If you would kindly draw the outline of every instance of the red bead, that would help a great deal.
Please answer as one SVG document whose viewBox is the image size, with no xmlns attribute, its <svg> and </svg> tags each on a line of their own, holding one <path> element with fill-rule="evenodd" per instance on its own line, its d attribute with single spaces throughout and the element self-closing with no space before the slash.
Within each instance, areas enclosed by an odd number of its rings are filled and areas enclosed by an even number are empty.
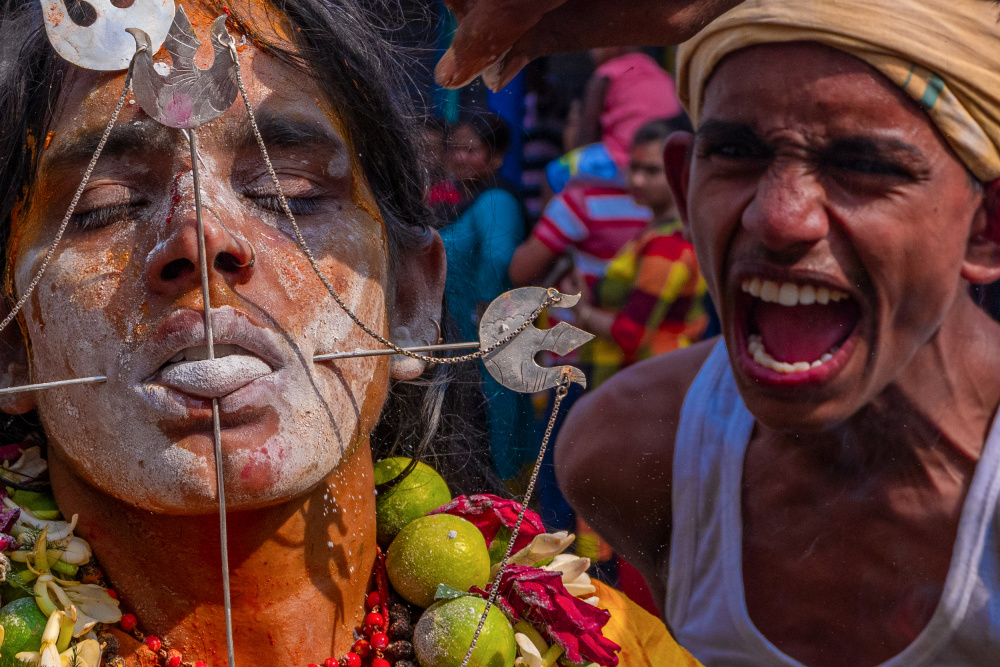
<svg viewBox="0 0 1000 667">
<path fill-rule="evenodd" d="M 381 601 L 378 591 L 373 591 L 366 596 L 365 603 L 367 609 L 372 609 L 379 605 Z"/>
<path fill-rule="evenodd" d="M 382 615 L 376 612 L 370 612 L 365 616 L 364 620 L 364 624 L 367 626 L 379 629 L 381 629 L 384 623 L 384 619 Z"/>
<path fill-rule="evenodd" d="M 107 589 L 107 592 L 109 596 L 113 599 L 118 600 L 118 596 L 117 592 L 113 589 Z"/>
<path fill-rule="evenodd" d="M 159 651 L 161 647 L 162 643 L 160 639 L 155 636 L 151 635 L 147 636 L 143 643 L 154 653 Z"/>
<path fill-rule="evenodd" d="M 368 657 L 371 652 L 371 645 L 366 639 L 358 639 L 352 647 L 352 652 L 357 654 L 363 658 Z"/>
<path fill-rule="evenodd" d="M 377 650 L 383 650 L 387 648 L 389 644 L 389 638 L 385 633 L 377 632 L 372 635 L 371 640 L 371 646 Z"/>
<path fill-rule="evenodd" d="M 391 667 L 391 664 L 386 660 L 382 658 L 375 658 L 372 663 L 371 667 Z"/>
<path fill-rule="evenodd" d="M 335 658 L 331 657 L 325 660 L 322 667 L 339 667 L 339 661 Z"/>
<path fill-rule="evenodd" d="M 122 630 L 126 632 L 129 632 L 135 628 L 137 624 L 137 619 L 135 615 L 130 613 L 125 613 L 122 617 L 119 624 Z"/>
<path fill-rule="evenodd" d="M 315 663 L 311 663 L 306 666 L 308 667 L 318 667 L 320 666 L 315 664 Z"/>
<path fill-rule="evenodd" d="M 194 667 L 208 667 L 207 663 L 203 661 L 197 661 L 194 663 Z"/>
<path fill-rule="evenodd" d="M 341 660 L 343 667 L 362 667 L 362 661 L 361 657 L 354 653 L 347 653 Z"/>
<path fill-rule="evenodd" d="M 179 650 L 175 649 L 171 649 L 167 651 L 166 667 L 180 667 L 182 659 L 182 655 Z"/>
</svg>

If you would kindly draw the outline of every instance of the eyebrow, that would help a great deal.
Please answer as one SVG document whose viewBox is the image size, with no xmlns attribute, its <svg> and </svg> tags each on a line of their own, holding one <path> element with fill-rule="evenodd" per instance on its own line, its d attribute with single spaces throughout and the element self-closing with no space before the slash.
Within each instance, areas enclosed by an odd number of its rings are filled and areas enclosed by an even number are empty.
<svg viewBox="0 0 1000 667">
<path fill-rule="evenodd" d="M 867 135 L 850 135 L 833 138 L 823 150 L 823 152 L 832 152 L 880 155 L 886 157 L 904 157 L 916 160 L 925 160 L 925 154 L 916 146 L 898 138 L 871 134 Z M 696 135 L 699 139 L 716 140 L 723 138 L 750 140 L 766 145 L 766 141 L 748 124 L 744 123 L 714 119 L 708 119 L 698 128 Z"/>
<path fill-rule="evenodd" d="M 761 143 L 763 141 L 749 124 L 737 122 L 714 119 L 710 119 L 703 122 L 696 131 L 696 137 L 700 139 L 704 138 L 708 139 L 719 138 L 724 136 L 730 138 L 735 137 L 746 139 L 751 139 Z"/>
<path fill-rule="evenodd" d="M 134 152 L 140 148 L 145 151 L 164 151 L 177 141 L 175 131 L 150 119 L 146 118 L 113 127 L 102 150 L 101 157 L 122 157 Z M 47 163 L 56 169 L 67 168 L 89 162 L 99 145 L 106 128 L 94 126 L 82 129 L 54 147 L 45 158 Z"/>
<path fill-rule="evenodd" d="M 863 136 L 849 136 L 833 140 L 827 150 L 844 153 L 867 154 L 875 154 L 887 157 L 905 157 L 910 159 L 921 160 L 925 159 L 924 153 L 916 146 L 895 137 Z"/>
<path fill-rule="evenodd" d="M 346 151 L 346 145 L 342 137 L 333 128 L 326 128 L 318 122 L 276 114 L 258 111 L 255 113 L 261 137 L 267 148 L 294 148 L 326 143 L 332 149 Z M 242 125 L 235 138 L 237 145 L 257 147 L 257 141 L 248 123 Z"/>
</svg>

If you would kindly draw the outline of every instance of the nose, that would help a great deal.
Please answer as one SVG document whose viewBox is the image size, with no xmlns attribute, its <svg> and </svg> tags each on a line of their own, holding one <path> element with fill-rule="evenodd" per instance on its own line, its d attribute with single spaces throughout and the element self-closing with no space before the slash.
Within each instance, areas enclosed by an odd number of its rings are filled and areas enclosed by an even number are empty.
<svg viewBox="0 0 1000 667">
<path fill-rule="evenodd" d="M 161 294 L 172 295 L 182 293 L 200 284 L 199 251 L 196 214 L 192 206 L 180 214 L 175 213 L 167 223 L 168 238 L 159 244 L 149 255 L 146 268 L 147 279 L 153 290 Z M 255 271 L 256 255 L 250 243 L 234 234 L 222 221 L 217 213 L 210 207 L 204 207 L 203 212 L 206 257 L 208 261 L 209 279 L 221 278 L 232 285 L 247 283 Z"/>
<path fill-rule="evenodd" d="M 743 213 L 742 224 L 745 229 L 755 235 L 765 247 L 776 252 L 793 252 L 806 250 L 827 236 L 829 229 L 829 219 L 825 204 L 825 192 L 815 175 L 799 165 L 774 163 L 760 180 L 754 197 Z"/>
</svg>

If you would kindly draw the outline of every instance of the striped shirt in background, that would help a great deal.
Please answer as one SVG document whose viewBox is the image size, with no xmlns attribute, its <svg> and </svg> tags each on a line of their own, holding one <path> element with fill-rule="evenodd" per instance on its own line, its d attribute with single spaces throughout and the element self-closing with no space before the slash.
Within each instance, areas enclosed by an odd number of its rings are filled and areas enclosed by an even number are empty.
<svg viewBox="0 0 1000 667">
<path fill-rule="evenodd" d="M 681 222 L 674 221 L 646 231 L 625 245 L 609 264 L 594 293 L 595 306 L 618 313 L 610 331 L 615 342 L 596 339 L 581 349 L 580 355 L 592 387 L 598 386 L 619 370 L 635 362 L 689 345 L 700 340 L 709 322 L 706 306 L 706 283 L 701 275 L 693 247 L 683 238 Z"/>
<path fill-rule="evenodd" d="M 649 224 L 652 218 L 651 210 L 636 204 L 625 188 L 574 182 L 550 201 L 531 234 L 557 255 L 570 254 L 578 271 L 586 278 L 588 286 L 593 288 L 604 273 L 607 264 L 624 245 Z"/>
</svg>

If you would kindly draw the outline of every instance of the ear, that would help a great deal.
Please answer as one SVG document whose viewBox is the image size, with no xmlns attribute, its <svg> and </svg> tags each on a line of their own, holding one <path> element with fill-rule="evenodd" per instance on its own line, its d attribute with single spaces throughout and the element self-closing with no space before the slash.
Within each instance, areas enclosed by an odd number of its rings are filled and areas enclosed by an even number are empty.
<svg viewBox="0 0 1000 667">
<path fill-rule="evenodd" d="M 986 185 L 981 204 L 974 217 L 967 246 L 965 259 L 962 266 L 962 277 L 974 284 L 988 284 L 1000 279 L 1000 179 Z"/>
<path fill-rule="evenodd" d="M 493 154 L 489 160 L 488 165 L 491 170 L 495 172 L 499 170 L 502 166 L 504 161 L 504 154 L 498 154 L 500 155 Z"/>
<path fill-rule="evenodd" d="M 446 256 L 441 238 L 436 230 L 431 230 L 432 238 L 427 245 L 419 249 L 406 251 L 398 261 L 395 273 L 395 293 L 390 316 L 390 341 L 404 347 L 438 343 L 446 274 Z M 390 364 L 390 377 L 399 380 L 413 380 L 427 368 L 424 362 L 401 355 L 393 355 Z"/>
<path fill-rule="evenodd" d="M 30 384 L 30 377 L 27 360 L 27 349 L 18 320 L 14 319 L 0 334 L 0 388 L 5 388 Z M 14 394 L 0 395 L 0 410 L 9 414 L 22 414 L 35 409 L 36 403 L 33 391 Z M 0 309 L 0 320 L 9 313 L 9 309 L 4 304 Z"/>
<path fill-rule="evenodd" d="M 678 212 L 687 231 L 689 225 L 688 210 L 688 188 L 690 180 L 690 157 L 695 135 L 687 132 L 680 131 L 672 133 L 668 138 L 664 150 L 664 162 L 666 176 L 674 197 Z"/>
</svg>

